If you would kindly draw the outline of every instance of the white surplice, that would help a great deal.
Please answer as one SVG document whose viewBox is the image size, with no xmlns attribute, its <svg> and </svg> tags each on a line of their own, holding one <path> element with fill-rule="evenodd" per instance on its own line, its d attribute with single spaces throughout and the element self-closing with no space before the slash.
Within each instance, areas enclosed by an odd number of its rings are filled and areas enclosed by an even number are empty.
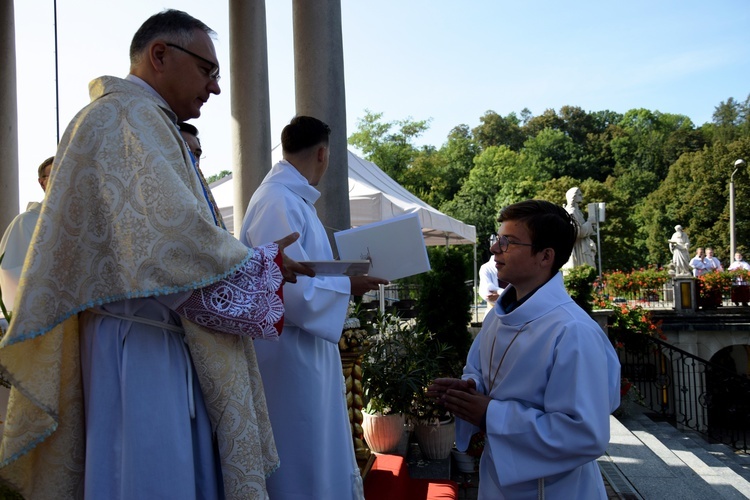
<svg viewBox="0 0 750 500">
<path fill-rule="evenodd" d="M 361 480 L 355 457 L 345 398 L 345 388 L 338 345 L 350 296 L 350 280 L 344 277 L 298 277 L 298 283 L 284 286 L 285 326 L 278 342 L 255 342 L 255 348 L 264 387 L 275 440 L 281 463 L 280 468 L 267 481 L 269 496 L 274 499 L 300 498 L 340 500 L 359 497 L 361 493 Z M 296 260 L 332 260 L 332 251 L 324 228 L 317 216 L 314 203 L 321 194 L 289 163 L 283 159 L 273 167 L 251 199 L 240 235 L 241 241 L 249 246 L 275 241 L 292 232 L 300 232 L 300 239 L 285 250 L 286 254 Z"/>
<path fill-rule="evenodd" d="M 30 244 L 35 227 L 41 211 L 41 203 L 32 202 L 27 205 L 27 210 L 15 217 L 4 233 L 0 245 L 0 255 L 4 255 L 0 267 L 0 289 L 2 293 L 2 299 L 8 311 L 12 310 L 26 254 Z"/>
<path fill-rule="evenodd" d="M 569 296 L 563 286 L 562 275 L 558 273 L 517 308 L 505 314 L 501 298 L 513 288 L 506 288 L 493 311 L 486 319 L 469 352 L 463 378 L 475 380 L 478 391 L 492 397 L 486 414 L 487 438 L 480 464 L 479 499 L 537 499 L 539 477 L 544 479 L 545 496 L 549 499 L 583 499 L 606 498 L 603 482 L 596 460 L 606 449 L 609 439 L 609 414 L 619 406 L 620 365 L 612 345 L 602 330 Z M 458 450 L 465 450 L 472 435 L 480 429 L 457 418 L 456 439 Z"/>
</svg>

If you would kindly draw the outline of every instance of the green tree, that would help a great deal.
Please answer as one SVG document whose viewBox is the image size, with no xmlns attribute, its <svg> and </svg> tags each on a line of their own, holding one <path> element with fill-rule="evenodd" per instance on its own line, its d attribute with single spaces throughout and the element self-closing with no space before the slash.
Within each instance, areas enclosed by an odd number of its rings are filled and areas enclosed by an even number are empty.
<svg viewBox="0 0 750 500">
<path fill-rule="evenodd" d="M 472 131 L 477 144 L 480 148 L 485 149 L 492 146 L 506 146 L 512 150 L 517 151 L 521 149 L 525 140 L 525 136 L 520 124 L 519 118 L 513 112 L 504 117 L 489 109 L 480 119 L 480 125 L 476 126 Z"/>
<path fill-rule="evenodd" d="M 483 151 L 475 160 L 475 165 L 464 184 L 454 198 L 441 207 L 446 213 L 476 227 L 478 241 L 487 241 L 490 235 L 496 233 L 499 208 L 507 204 L 527 198 L 536 190 L 538 182 L 530 178 L 521 170 L 521 157 L 506 146 L 495 147 L 493 146 Z"/>
<path fill-rule="evenodd" d="M 743 117 L 743 106 L 733 98 L 731 96 L 726 102 L 722 101 L 715 109 L 712 118 L 716 127 L 715 132 L 715 138 L 720 141 L 727 143 L 736 139 L 739 135 L 739 126 L 741 125 Z"/>
<path fill-rule="evenodd" d="M 210 185 L 211 184 L 229 175 L 233 172 L 227 170 L 223 170 L 217 174 L 212 175 L 207 178 L 206 179 L 206 183 Z"/>
<path fill-rule="evenodd" d="M 366 159 L 376 164 L 388 175 L 401 184 L 405 173 L 420 150 L 412 142 L 428 129 L 430 120 L 414 121 L 410 119 L 398 120 L 390 122 L 380 122 L 384 113 L 374 113 L 365 109 L 365 116 L 357 121 L 357 130 L 348 138 L 348 142 L 362 151 Z"/>
<path fill-rule="evenodd" d="M 438 151 L 431 147 L 425 147 L 415 156 L 411 165 L 403 175 L 403 186 L 432 206 L 439 209 L 446 202 L 454 198 L 473 167 L 473 162 L 478 150 L 467 124 L 452 128 L 447 141 Z"/>
</svg>

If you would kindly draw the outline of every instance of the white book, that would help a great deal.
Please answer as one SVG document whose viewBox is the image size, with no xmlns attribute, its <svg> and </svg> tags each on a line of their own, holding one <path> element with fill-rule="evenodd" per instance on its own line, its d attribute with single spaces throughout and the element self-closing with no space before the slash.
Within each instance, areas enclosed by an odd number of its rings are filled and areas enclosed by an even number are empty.
<svg viewBox="0 0 750 500">
<path fill-rule="evenodd" d="M 344 260 L 367 259 L 370 263 L 369 275 L 390 280 L 399 279 L 431 270 L 418 213 L 413 213 L 334 233 L 334 237 L 340 258 Z"/>
</svg>

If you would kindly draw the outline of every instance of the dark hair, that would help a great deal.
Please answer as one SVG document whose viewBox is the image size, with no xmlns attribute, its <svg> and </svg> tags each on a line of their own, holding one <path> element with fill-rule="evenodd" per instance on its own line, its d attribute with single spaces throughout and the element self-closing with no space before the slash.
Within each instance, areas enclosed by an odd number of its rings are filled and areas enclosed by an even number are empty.
<svg viewBox="0 0 750 500">
<path fill-rule="evenodd" d="M 282 131 L 281 136 L 282 148 L 285 153 L 297 153 L 303 150 L 321 143 L 328 144 L 331 130 L 327 124 L 316 118 L 308 116 L 299 115 L 293 118 L 289 124 Z"/>
<path fill-rule="evenodd" d="M 180 131 L 185 132 L 194 136 L 198 139 L 199 132 L 198 134 L 198 129 L 193 125 L 185 122 L 179 121 L 178 120 L 177 125 Z"/>
<path fill-rule="evenodd" d="M 517 221 L 525 224 L 529 231 L 532 245 L 532 250 L 537 253 L 546 248 L 554 248 L 555 256 L 552 272 L 556 273 L 569 259 L 577 237 L 578 227 L 576 222 L 564 208 L 548 201 L 538 200 L 527 200 L 504 207 L 501 211 L 497 221 Z"/>
<path fill-rule="evenodd" d="M 134 35 L 130 48 L 130 57 L 131 65 L 138 62 L 142 53 L 151 42 L 159 38 L 167 38 L 172 42 L 182 45 L 187 45 L 193 40 L 194 30 L 201 30 L 211 37 L 216 34 L 212 29 L 199 20 L 182 11 L 172 9 L 168 9 L 152 16 L 144 22 Z"/>
<path fill-rule="evenodd" d="M 42 178 L 44 171 L 47 166 L 52 164 L 54 160 L 54 156 L 53 156 L 46 159 L 39 165 L 38 170 L 38 178 Z"/>
</svg>

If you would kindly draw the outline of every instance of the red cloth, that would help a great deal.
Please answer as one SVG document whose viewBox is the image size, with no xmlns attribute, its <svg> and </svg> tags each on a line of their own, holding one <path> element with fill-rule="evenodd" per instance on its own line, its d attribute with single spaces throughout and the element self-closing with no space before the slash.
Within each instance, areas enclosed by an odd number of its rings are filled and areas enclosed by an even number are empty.
<svg viewBox="0 0 750 500">
<path fill-rule="evenodd" d="M 378 454 L 376 459 L 364 482 L 364 491 L 366 500 L 446 500 L 458 498 L 458 484 L 451 480 L 410 478 L 407 466 L 403 457 L 395 455 Z"/>
</svg>

